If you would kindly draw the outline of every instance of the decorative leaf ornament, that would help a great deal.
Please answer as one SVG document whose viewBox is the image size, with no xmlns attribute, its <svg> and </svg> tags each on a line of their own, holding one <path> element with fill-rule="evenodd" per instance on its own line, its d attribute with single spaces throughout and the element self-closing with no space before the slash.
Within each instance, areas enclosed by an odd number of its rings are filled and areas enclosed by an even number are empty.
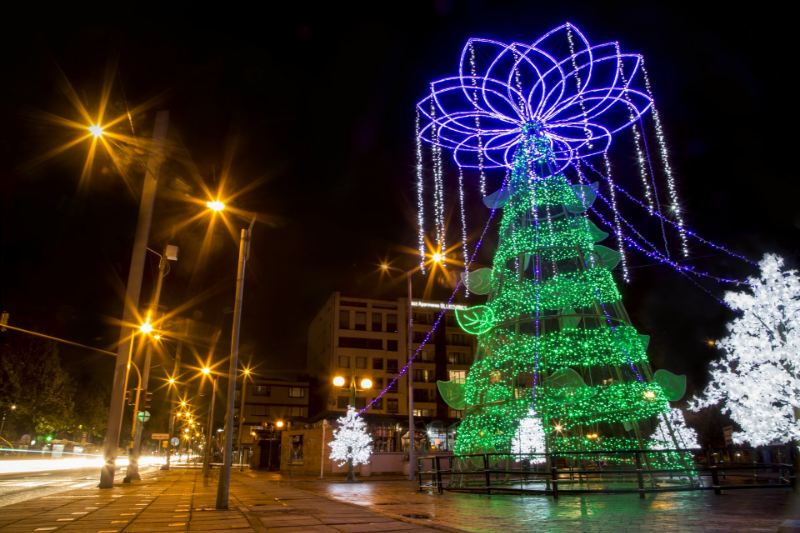
<svg viewBox="0 0 800 533">
<path fill-rule="evenodd" d="M 490 292 L 492 280 L 492 268 L 483 268 L 472 272 L 461 273 L 461 279 L 468 287 L 471 292 L 478 295 L 484 295 Z"/>
<path fill-rule="evenodd" d="M 567 208 L 570 212 L 575 214 L 582 213 L 592 206 L 597 196 L 598 183 L 597 182 L 587 185 L 573 185 L 573 188 L 577 194 L 578 198 L 578 202 L 567 206 Z"/>
<path fill-rule="evenodd" d="M 595 253 L 588 252 L 584 255 L 588 266 L 596 266 L 599 264 L 598 257 L 606 268 L 611 269 L 615 268 L 622 258 L 620 252 L 601 245 L 595 245 Z"/>
<path fill-rule="evenodd" d="M 437 386 L 440 393 L 446 404 L 453 409 L 462 410 L 466 407 L 465 392 L 465 383 L 461 380 L 441 381 L 437 381 Z"/>
<path fill-rule="evenodd" d="M 660 369 L 654 373 L 653 377 L 655 382 L 661 386 L 664 390 L 665 395 L 669 401 L 678 401 L 683 397 L 686 391 L 686 385 L 687 381 L 685 375 L 676 375 L 664 369 Z"/>
<path fill-rule="evenodd" d="M 509 184 L 507 186 L 491 194 L 484 197 L 483 201 L 486 206 L 491 209 L 498 209 L 506 207 L 513 196 L 515 191 L 513 185 Z"/>
<path fill-rule="evenodd" d="M 475 335 L 479 335 L 487 331 L 493 327 L 494 323 L 494 312 L 487 306 L 477 306 L 466 309 L 455 309 L 456 317 L 462 329 L 468 333 Z"/>
<path fill-rule="evenodd" d="M 581 402 L 590 398 L 597 394 L 597 391 L 587 385 L 579 374 L 571 368 L 564 368 L 556 371 L 545 379 L 551 391 L 551 397 L 553 401 L 565 405 L 577 403 Z"/>
</svg>

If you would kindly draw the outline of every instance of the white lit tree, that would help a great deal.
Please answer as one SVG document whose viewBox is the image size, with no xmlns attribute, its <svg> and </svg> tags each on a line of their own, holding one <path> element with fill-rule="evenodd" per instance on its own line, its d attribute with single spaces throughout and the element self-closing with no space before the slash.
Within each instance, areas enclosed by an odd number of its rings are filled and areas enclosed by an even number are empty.
<svg viewBox="0 0 800 533">
<path fill-rule="evenodd" d="M 338 420 L 340 427 L 333 431 L 334 440 L 328 444 L 332 449 L 330 458 L 335 461 L 339 461 L 339 467 L 352 460 L 351 465 L 364 464 L 368 463 L 372 449 L 371 444 L 372 440 L 366 431 L 366 425 L 362 417 L 359 417 L 353 406 L 348 406 L 348 412 Z"/>
<path fill-rule="evenodd" d="M 660 423 L 651 437 L 652 441 L 650 447 L 652 449 L 658 450 L 680 448 L 688 449 L 700 447 L 696 431 L 692 428 L 686 425 L 683 413 L 680 409 L 672 408 L 660 418 Z M 673 441 L 673 434 L 677 442 Z M 664 417 L 669 423 L 668 427 Z M 670 434 L 670 426 L 672 430 Z"/>
<path fill-rule="evenodd" d="M 511 444 L 511 450 L 512 454 L 520 454 L 545 453 L 545 435 L 541 420 L 531 409 L 527 416 L 521 420 Z M 541 456 L 541 461 L 544 462 L 544 456 Z"/>
<path fill-rule="evenodd" d="M 705 392 L 705 397 L 694 401 L 691 408 L 697 410 L 723 401 L 722 412 L 728 412 L 744 431 L 732 434 L 736 443 L 748 442 L 755 446 L 800 439 L 800 427 L 796 415 L 800 402 L 800 280 L 795 270 L 783 270 L 783 259 L 776 255 L 766 254 L 760 263 L 761 277 L 748 279 L 749 291 L 726 293 L 725 300 L 730 307 L 741 312 L 741 316 L 729 324 L 730 335 L 717 344 L 725 351 L 724 357 L 712 367 L 712 379 Z"/>
</svg>

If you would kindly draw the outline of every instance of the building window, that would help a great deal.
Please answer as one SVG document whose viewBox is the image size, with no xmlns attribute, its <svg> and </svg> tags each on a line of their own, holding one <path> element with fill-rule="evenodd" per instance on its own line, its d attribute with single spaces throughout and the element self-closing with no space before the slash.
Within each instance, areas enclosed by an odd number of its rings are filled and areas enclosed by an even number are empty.
<svg viewBox="0 0 800 533">
<path fill-rule="evenodd" d="M 448 362 L 450 364 L 466 365 L 471 364 L 471 358 L 470 354 L 462 352 L 447 352 Z"/>
<path fill-rule="evenodd" d="M 420 362 L 435 363 L 435 359 L 434 352 L 427 350 L 422 350 L 417 358 Z"/>
<path fill-rule="evenodd" d="M 384 381 L 382 377 L 377 377 L 379 378 L 374 378 L 374 387 L 378 390 L 382 390 L 384 386 Z"/>
<path fill-rule="evenodd" d="M 349 368 L 350 366 L 350 358 L 347 356 L 339 356 L 338 361 L 338 366 L 341 368 Z"/>
<path fill-rule="evenodd" d="M 449 370 L 449 378 L 451 382 L 453 381 L 461 383 L 465 383 L 466 377 L 466 370 Z"/>
<path fill-rule="evenodd" d="M 413 342 L 417 343 L 421 343 L 425 342 L 426 337 L 428 336 L 429 332 L 425 331 L 414 331 L 413 334 Z"/>
<path fill-rule="evenodd" d="M 339 337 L 339 347 L 346 348 L 371 349 L 376 350 L 383 350 L 383 343 L 382 339 L 373 339 L 349 337 Z"/>
<path fill-rule="evenodd" d="M 427 325 L 432 324 L 432 319 L 430 313 L 422 313 L 416 312 L 412 314 L 413 318 L 413 324 L 422 324 Z"/>
<path fill-rule="evenodd" d="M 379 313 L 374 313 L 374 311 L 371 315 L 372 325 L 372 332 L 378 332 L 383 331 L 383 314 Z"/>
<path fill-rule="evenodd" d="M 499 370 L 492 370 L 490 376 L 490 384 L 495 384 L 501 381 L 501 371 Z"/>
<path fill-rule="evenodd" d="M 455 346 L 469 346 L 469 342 L 465 334 L 447 334 L 447 344 Z"/>
<path fill-rule="evenodd" d="M 303 407 L 290 407 L 288 411 L 288 416 L 297 417 L 305 417 L 305 408 Z"/>
<path fill-rule="evenodd" d="M 342 409 L 347 409 L 347 408 L 349 404 L 349 398 L 346 396 L 338 396 L 337 401 L 337 408 Z"/>
<path fill-rule="evenodd" d="M 414 389 L 413 394 L 415 402 L 430 402 L 435 401 L 435 392 L 431 389 Z"/>
<path fill-rule="evenodd" d="M 373 399 L 372 408 L 374 410 L 383 410 L 383 398 L 375 398 Z"/>
<path fill-rule="evenodd" d="M 387 340 L 387 351 L 397 352 L 398 350 L 398 341 L 396 340 Z"/>
<path fill-rule="evenodd" d="M 387 409 L 385 409 L 389 412 L 394 412 L 394 413 L 398 412 L 398 399 L 394 399 L 391 398 L 387 399 Z"/>
<path fill-rule="evenodd" d="M 457 321 L 455 315 L 448 313 L 445 317 L 446 326 L 449 327 L 458 327 Z"/>
<path fill-rule="evenodd" d="M 366 312 L 355 312 L 354 328 L 353 329 L 362 331 L 366 331 Z"/>
<path fill-rule="evenodd" d="M 366 369 L 367 367 L 367 358 L 365 357 L 356 357 L 356 368 L 361 369 Z"/>
<path fill-rule="evenodd" d="M 368 305 L 364 302 L 346 301 L 342 300 L 339 305 L 345 306 L 356 307 L 360 307 L 364 308 Z"/>
<path fill-rule="evenodd" d="M 356 402 L 355 408 L 358 409 L 364 409 L 366 406 L 366 400 L 368 400 L 364 397 L 357 397 L 355 398 Z"/>
<path fill-rule="evenodd" d="M 417 417 L 428 417 L 432 416 L 431 411 L 430 409 L 414 409 L 414 416 Z"/>
<path fill-rule="evenodd" d="M 253 391 L 253 396 L 267 396 L 267 397 L 271 396 L 271 386 L 267 385 L 255 385 Z"/>
<path fill-rule="evenodd" d="M 342 310 L 339 313 L 339 329 L 350 329 L 350 311 Z"/>
<path fill-rule="evenodd" d="M 305 388 L 299 387 L 289 387 L 289 397 L 294 398 L 304 398 L 305 396 Z"/>
<path fill-rule="evenodd" d="M 384 362 L 383 358 L 373 358 L 372 368 L 375 370 L 383 370 L 384 366 Z"/>
<path fill-rule="evenodd" d="M 425 383 L 434 381 L 434 371 L 426 369 L 414 369 L 414 382 L 425 382 Z"/>
<path fill-rule="evenodd" d="M 398 372 L 398 360 L 396 359 L 387 359 L 387 365 L 386 372 L 392 374 L 397 374 Z"/>
<path fill-rule="evenodd" d="M 462 418 L 464 410 L 458 410 L 450 408 L 448 414 L 449 418 L 458 418 L 458 419 Z"/>
<path fill-rule="evenodd" d="M 269 416 L 269 406 L 252 405 L 250 410 L 252 416 Z"/>
<path fill-rule="evenodd" d="M 398 380 L 394 380 L 393 382 L 390 382 L 388 387 L 387 392 L 392 393 L 397 393 L 398 391 Z"/>
<path fill-rule="evenodd" d="M 387 326 L 386 331 L 396 333 L 398 330 L 398 322 L 396 314 L 387 314 L 386 319 Z"/>
</svg>

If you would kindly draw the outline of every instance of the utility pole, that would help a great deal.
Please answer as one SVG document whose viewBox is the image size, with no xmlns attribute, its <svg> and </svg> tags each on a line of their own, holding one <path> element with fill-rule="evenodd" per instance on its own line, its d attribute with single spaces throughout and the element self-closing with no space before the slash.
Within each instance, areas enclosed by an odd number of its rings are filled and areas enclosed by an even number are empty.
<svg viewBox="0 0 800 533">
<path fill-rule="evenodd" d="M 212 389 L 206 434 L 206 441 L 204 450 L 203 477 L 209 477 L 210 473 L 210 453 L 212 449 L 211 444 L 211 440 L 213 436 L 213 425 L 216 393 L 217 389 L 217 383 L 218 377 L 214 376 L 212 384 Z"/>
<path fill-rule="evenodd" d="M 408 360 L 409 364 L 407 376 L 408 382 L 408 399 L 409 421 L 409 475 L 408 479 L 412 481 L 415 480 L 415 455 L 414 451 L 415 439 L 414 419 L 413 378 L 413 367 L 411 363 L 414 351 L 413 348 L 413 326 L 412 303 L 412 285 L 411 270 L 407 271 L 408 305 Z"/>
<path fill-rule="evenodd" d="M 237 281 L 231 347 L 231 353 L 229 365 L 225 430 L 226 435 L 233 435 L 233 412 L 235 404 L 235 395 L 238 367 L 238 359 L 240 328 L 246 263 L 249 257 L 251 235 L 256 218 L 254 213 L 249 228 L 241 230 L 240 246 L 237 277 Z M 228 509 L 230 478 L 230 472 L 232 464 L 232 438 L 227 438 L 223 452 L 223 465 L 219 475 L 216 505 L 216 509 Z"/>
<path fill-rule="evenodd" d="M 120 338 L 113 380 L 104 452 L 104 465 L 101 470 L 99 488 L 113 488 L 124 405 L 125 384 L 129 362 L 129 355 L 135 329 L 134 324 L 138 307 L 148 241 L 161 164 L 164 158 L 164 152 L 170 112 L 163 110 L 156 113 L 154 131 L 144 179 L 143 189 L 128 278 L 121 323 Z"/>
<path fill-rule="evenodd" d="M 163 284 L 163 279 L 167 270 L 169 260 L 177 260 L 178 246 L 166 245 L 164 254 L 160 256 L 157 280 L 147 319 L 148 321 L 152 318 L 156 323 L 159 315 L 158 309 L 160 300 L 160 296 Z M 144 422 L 138 419 L 138 409 L 135 413 L 134 422 L 136 426 L 134 440 L 132 447 L 132 451 L 129 457 L 129 465 L 126 477 L 136 480 L 140 480 L 138 465 L 142 435 L 143 426 Z M 146 392 L 149 387 L 149 377 L 154 341 L 153 337 L 147 341 L 145 358 L 142 381 L 142 390 Z"/>
</svg>

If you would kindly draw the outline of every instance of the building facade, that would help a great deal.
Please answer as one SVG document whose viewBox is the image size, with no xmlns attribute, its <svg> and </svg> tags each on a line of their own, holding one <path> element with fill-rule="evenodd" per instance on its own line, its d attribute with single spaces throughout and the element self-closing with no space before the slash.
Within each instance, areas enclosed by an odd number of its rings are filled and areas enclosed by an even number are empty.
<svg viewBox="0 0 800 533">
<path fill-rule="evenodd" d="M 315 384 L 311 402 L 312 420 L 336 418 L 346 411 L 349 401 L 349 390 L 334 386 L 333 377 L 342 376 L 348 386 L 354 374 L 358 384 L 364 378 L 369 378 L 374 386 L 369 390 L 357 392 L 355 408 L 361 409 L 371 403 L 391 382 L 409 361 L 407 300 L 402 298 L 393 301 L 343 297 L 337 292 L 332 295 L 314 318 L 308 329 L 308 347 L 307 370 Z M 415 425 L 415 448 L 445 451 L 451 450 L 455 427 L 462 413 L 449 408 L 438 393 L 436 381 L 464 378 L 474 358 L 474 338 L 459 329 L 453 310 L 456 306 L 449 306 L 442 302 L 414 300 L 412 304 L 413 327 L 411 348 L 415 353 L 426 338 L 430 336 L 412 366 Z M 372 434 L 374 452 L 400 452 L 408 449 L 408 373 L 399 378 L 383 397 L 370 405 L 365 418 Z M 445 310 L 441 325 L 431 334 L 436 318 Z"/>
<path fill-rule="evenodd" d="M 251 445 L 267 432 L 280 431 L 297 427 L 303 427 L 307 422 L 309 414 L 309 383 L 305 381 L 286 381 L 275 379 L 261 378 L 252 374 L 246 385 L 242 429 L 242 445 Z M 240 405 L 240 390 L 237 390 L 237 405 Z M 239 412 L 237 409 L 236 417 L 237 431 L 239 422 Z"/>
</svg>

